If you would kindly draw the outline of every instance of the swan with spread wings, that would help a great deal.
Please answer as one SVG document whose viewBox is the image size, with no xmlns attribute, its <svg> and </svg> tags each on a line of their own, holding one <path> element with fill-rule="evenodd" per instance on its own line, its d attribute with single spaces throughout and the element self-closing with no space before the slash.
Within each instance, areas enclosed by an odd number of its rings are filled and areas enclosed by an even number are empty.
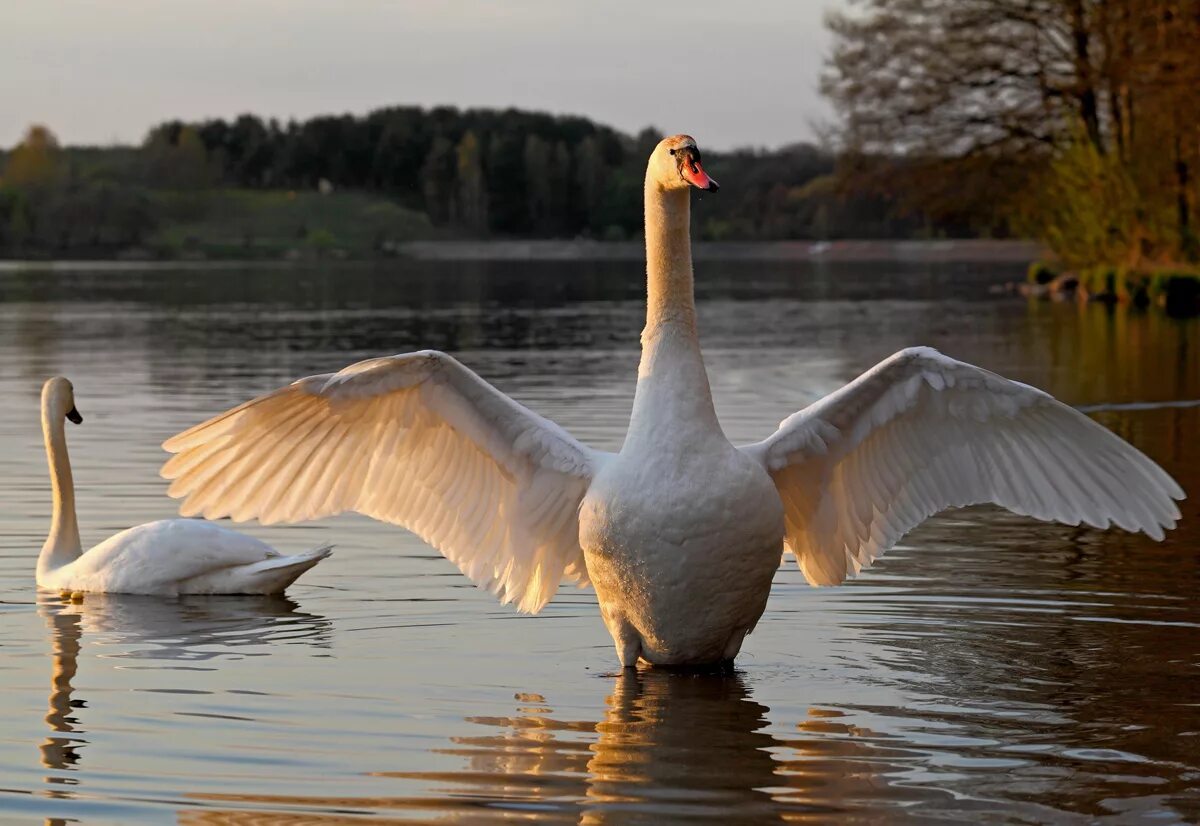
<svg viewBox="0 0 1200 826">
<path fill-rule="evenodd" d="M 1038 519 L 1140 531 L 1158 540 L 1177 522 L 1183 491 L 1157 464 L 1099 424 L 1038 390 L 923 348 L 902 350 L 841 389 L 786 419 L 773 436 L 740 448 L 727 441 L 715 414 L 696 327 L 689 226 L 690 190 L 716 191 L 693 139 L 681 134 L 661 141 L 650 157 L 645 183 L 648 310 L 633 410 L 625 443 L 618 454 L 596 451 L 505 395 L 447 354 L 425 351 L 363 361 L 338 372 L 304 378 L 181 433 L 163 445 L 173 456 L 162 469 L 185 514 L 292 523 L 353 510 L 410 529 L 447 556 L 473 581 L 526 612 L 539 612 L 564 580 L 593 587 L 622 664 L 706 665 L 731 661 L 761 615 L 784 548 L 794 554 L 809 583 L 835 585 L 869 565 L 913 527 L 945 508 L 989 502 Z"/>
</svg>

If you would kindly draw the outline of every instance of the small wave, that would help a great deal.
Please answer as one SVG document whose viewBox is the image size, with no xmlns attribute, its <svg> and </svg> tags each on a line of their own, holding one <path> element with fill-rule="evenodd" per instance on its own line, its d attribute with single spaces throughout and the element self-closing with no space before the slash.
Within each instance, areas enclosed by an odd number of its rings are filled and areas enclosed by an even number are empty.
<svg viewBox="0 0 1200 826">
<path fill-rule="evenodd" d="M 1171 401 L 1147 402 L 1109 403 L 1102 403 L 1087 405 L 1077 405 L 1076 409 L 1084 413 L 1108 412 L 1113 411 L 1139 411 L 1176 408 L 1187 408 L 1200 407 L 1200 400 L 1169 400 Z"/>
</svg>

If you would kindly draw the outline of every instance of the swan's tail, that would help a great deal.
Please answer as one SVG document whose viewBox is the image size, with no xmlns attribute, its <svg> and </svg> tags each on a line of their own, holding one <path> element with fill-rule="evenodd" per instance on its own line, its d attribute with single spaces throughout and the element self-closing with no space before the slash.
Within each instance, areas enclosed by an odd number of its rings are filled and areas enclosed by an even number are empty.
<svg viewBox="0 0 1200 826">
<path fill-rule="evenodd" d="M 252 564 L 242 569 L 255 585 L 255 591 L 264 594 L 280 594 L 300 576 L 332 553 L 333 545 L 324 545 L 312 550 L 293 555 L 283 555 Z"/>
</svg>

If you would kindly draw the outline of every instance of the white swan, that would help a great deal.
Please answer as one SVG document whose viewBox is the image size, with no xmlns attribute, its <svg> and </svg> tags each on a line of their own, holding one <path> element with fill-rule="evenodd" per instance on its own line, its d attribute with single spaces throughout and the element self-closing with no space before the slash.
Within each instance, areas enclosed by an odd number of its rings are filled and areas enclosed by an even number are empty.
<svg viewBox="0 0 1200 826">
<path fill-rule="evenodd" d="M 1150 459 L 1095 422 L 1040 391 L 922 348 L 900 351 L 842 389 L 785 420 L 770 439 L 737 449 L 725 438 L 715 414 L 697 336 L 689 232 L 689 186 L 715 191 L 693 139 L 683 135 L 662 140 L 649 160 L 645 184 L 648 308 L 634 407 L 626 441 L 617 455 L 592 450 L 489 385 L 449 355 L 428 351 L 362 361 L 335 373 L 301 379 L 175 436 L 163 445 L 176 455 L 162 468 L 184 513 L 278 522 L 311 519 L 351 510 L 407 527 L 440 550 L 478 584 L 531 613 L 543 607 L 564 579 L 593 586 L 622 663 L 707 664 L 732 659 L 762 613 L 782 549 L 791 550 L 812 585 L 832 585 L 868 566 L 910 529 L 943 508 L 990 502 L 1041 519 L 1142 531 L 1158 540 L 1176 521 L 1182 489 Z"/>
<path fill-rule="evenodd" d="M 36 578 L 38 587 L 79 596 L 88 592 L 167 595 L 188 594 L 278 594 L 305 572 L 331 553 L 329 546 L 293 556 L 284 556 L 261 541 L 213 523 L 188 519 L 159 520 L 123 531 L 82 553 L 75 507 L 73 479 L 65 439 L 65 419 L 81 424 L 82 419 L 75 406 L 73 386 L 66 378 L 53 377 L 42 386 L 42 423 L 53 494 L 53 512 L 50 532 L 38 558 Z"/>
</svg>

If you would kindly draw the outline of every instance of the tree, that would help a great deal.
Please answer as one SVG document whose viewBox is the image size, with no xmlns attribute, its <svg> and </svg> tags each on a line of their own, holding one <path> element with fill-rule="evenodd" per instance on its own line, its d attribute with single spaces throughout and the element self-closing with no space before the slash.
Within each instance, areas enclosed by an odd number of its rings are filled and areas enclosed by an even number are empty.
<svg viewBox="0 0 1200 826">
<path fill-rule="evenodd" d="M 29 128 L 21 142 L 9 152 L 3 170 L 3 183 L 8 186 L 29 189 L 51 186 L 58 182 L 63 173 L 62 154 L 57 139 L 47 127 L 35 124 Z"/>
<path fill-rule="evenodd" d="M 595 137 L 589 136 L 578 145 L 574 154 L 575 183 L 579 194 L 578 204 L 585 218 L 585 225 L 592 224 L 594 229 L 603 229 L 592 220 L 597 214 L 601 205 L 604 192 L 604 164 L 599 143 Z"/>
<path fill-rule="evenodd" d="M 212 184 L 214 177 L 209 163 L 208 152 L 197 128 L 176 121 L 164 124 L 150 131 L 143 144 L 143 155 L 145 166 L 145 178 L 151 185 L 173 189 L 196 189 Z"/>
<path fill-rule="evenodd" d="M 858 13 L 830 15 L 828 23 L 836 42 L 822 79 L 822 89 L 837 106 L 842 122 L 841 136 L 848 146 L 865 153 L 966 155 L 995 150 L 1011 153 L 1033 152 L 1057 141 L 1072 113 L 1087 124 L 1088 135 L 1101 144 L 1091 12 L 1100 0 L 858 0 Z"/>
<path fill-rule="evenodd" d="M 251 115 L 242 115 L 237 118 L 228 130 L 223 146 L 228 154 L 227 167 L 230 179 L 243 186 L 256 187 L 268 184 L 276 150 L 276 137 L 258 117 Z"/>
<path fill-rule="evenodd" d="M 905 198 L 946 221 L 969 213 L 1036 225 L 1055 204 L 1046 195 L 1067 196 L 1067 188 L 1098 193 L 1122 191 L 1138 200 L 1118 213 L 1137 224 L 1106 229 L 1132 246 L 1119 255 L 1125 261 L 1197 255 L 1193 222 L 1200 126 L 1194 115 L 1200 105 L 1200 7 L 1196 0 L 860 0 L 856 11 L 828 19 L 836 41 L 821 84 L 840 112 L 839 137 L 857 187 L 905 192 Z M 1112 254 L 1110 244 L 1091 244 L 1096 228 L 1059 222 L 1055 234 L 1065 246 L 1075 239 Z M 1071 209 L 1070 214 L 1095 220 L 1092 211 Z M 1164 208 L 1173 213 L 1169 229 L 1162 229 Z"/>
<path fill-rule="evenodd" d="M 489 185 L 489 212 L 493 229 L 500 233 L 516 235 L 528 233 L 532 227 L 528 208 L 525 157 L 525 139 L 519 130 L 511 127 L 492 132 L 489 136 L 487 151 L 487 174 Z"/>
<path fill-rule="evenodd" d="M 553 152 L 549 160 L 548 177 L 547 230 L 552 234 L 560 234 L 568 230 L 570 217 L 571 181 L 571 153 L 564 141 L 556 141 Z"/>
<path fill-rule="evenodd" d="M 0 250 L 6 249 L 18 252 L 22 250 L 31 234 L 31 227 L 28 212 L 28 205 L 21 191 L 14 187 L 0 187 Z"/>
<path fill-rule="evenodd" d="M 456 213 L 454 193 L 457 161 L 454 145 L 443 135 L 437 135 L 422 166 L 421 178 L 424 197 L 425 210 L 435 224 L 444 224 L 449 222 Z"/>
<path fill-rule="evenodd" d="M 374 185 L 386 190 L 412 193 L 420 191 L 421 169 L 428 150 L 430 138 L 426 133 L 426 120 L 421 110 L 409 107 L 381 111 L 377 116 L 381 123 L 380 135 L 374 151 L 371 177 Z"/>
<path fill-rule="evenodd" d="M 457 203 L 458 221 L 465 228 L 478 235 L 488 233 L 488 194 L 483 172 L 481 147 L 478 139 L 473 131 L 467 130 L 456 149 L 457 163 L 456 175 L 457 181 Z"/>
<path fill-rule="evenodd" d="M 530 134 L 525 138 L 524 157 L 524 164 L 527 187 L 527 206 L 531 227 L 535 233 L 543 235 L 552 234 L 552 215 L 553 185 L 551 176 L 552 148 L 536 134 Z"/>
</svg>

